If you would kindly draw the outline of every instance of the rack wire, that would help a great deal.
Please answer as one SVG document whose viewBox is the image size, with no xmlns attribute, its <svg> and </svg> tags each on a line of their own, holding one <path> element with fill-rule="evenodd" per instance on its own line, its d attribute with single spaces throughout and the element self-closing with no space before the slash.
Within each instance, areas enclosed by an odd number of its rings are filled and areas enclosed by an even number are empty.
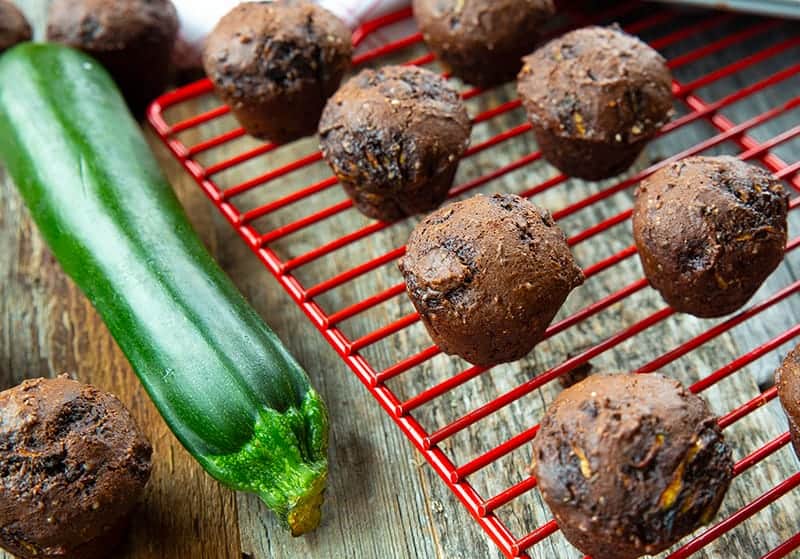
<svg viewBox="0 0 800 559">
<path fill-rule="evenodd" d="M 508 558 L 529 558 L 529 550 L 559 530 L 553 520 L 512 529 L 498 510 L 533 490 L 537 481 L 530 475 L 485 497 L 470 478 L 526 445 L 535 437 L 539 425 L 530 426 L 499 444 L 463 461 L 447 452 L 447 441 L 560 377 L 673 317 L 674 311 L 665 306 L 592 342 L 542 371 L 525 376 L 520 383 L 438 427 L 426 429 L 419 415 L 420 409 L 490 371 L 471 365 L 421 390 L 414 382 L 393 386 L 392 381 L 407 377 L 441 357 L 438 347 L 395 342 L 388 366 L 380 366 L 381 354 L 370 349 L 420 324 L 416 312 L 384 320 L 377 327 L 364 317 L 385 303 L 400 308 L 405 286 L 400 281 L 368 295 L 356 288 L 357 300 L 332 310 L 325 297 L 388 267 L 405 253 L 402 245 L 333 274 L 302 274 L 307 267 L 329 261 L 339 251 L 383 232 L 390 233 L 402 225 L 353 219 L 332 228 L 334 239 L 320 233 L 322 225 L 353 212 L 350 200 L 335 197 L 337 180 L 327 174 L 319 152 L 311 141 L 300 144 L 303 155 L 290 163 L 273 165 L 271 157 L 287 147 L 247 141 L 243 130 L 230 119 L 228 107 L 219 104 L 207 79 L 163 95 L 149 109 L 148 118 L 159 137 L 278 281 L 479 524 Z M 738 123 L 727 112 L 740 101 L 756 99 L 772 87 L 800 77 L 800 62 L 773 69 L 773 60 L 799 60 L 800 36 L 785 22 L 709 12 L 689 19 L 679 11 L 628 1 L 588 16 L 580 10 L 569 12 L 558 31 L 592 22 L 603 23 L 620 20 L 628 32 L 652 35 L 651 45 L 663 51 L 700 40 L 704 42 L 670 58 L 669 66 L 676 74 L 697 75 L 672 83 L 679 110 L 678 116 L 660 131 L 662 137 L 702 122 L 707 134 L 690 147 L 586 192 L 558 173 L 520 192 L 528 198 L 571 189 L 589 194 L 573 199 L 552 213 L 560 222 L 627 192 L 644 177 L 671 161 L 715 149 L 734 150 L 741 159 L 759 162 L 800 193 L 800 159 L 784 161 L 800 149 L 790 143 L 800 137 L 800 96 L 791 96 Z M 490 170 L 481 167 L 467 180 L 456 184 L 449 196 L 460 196 L 536 165 L 546 167 L 538 151 L 526 151 L 531 125 L 521 119 L 471 145 L 464 161 L 519 147 L 522 154 Z M 764 312 L 787 311 L 800 290 L 798 279 L 714 324 L 635 369 L 644 374 L 663 368 Z M 671 551 L 670 558 L 689 557 L 800 485 L 800 473 L 795 473 Z M 691 384 L 692 392 L 703 392 L 800 337 L 800 324 L 793 324 Z M 626 303 L 649 285 L 642 277 L 599 298 L 587 302 L 549 326 L 547 340 Z M 419 65 L 435 64 L 435 56 L 422 50 L 422 36 L 414 31 L 370 50 L 360 49 L 354 59 L 355 67 L 400 60 Z M 486 108 L 482 90 L 465 88 L 463 99 L 476 101 L 475 127 L 519 112 L 520 100 L 494 95 Z M 610 215 L 603 214 L 567 239 L 574 248 L 629 220 L 630 208 Z M 727 429 L 775 398 L 776 388 L 768 381 L 761 392 L 720 416 L 720 425 Z M 706 57 L 766 35 L 777 39 L 747 56 L 710 70 L 704 66 Z M 408 22 L 412 12 L 406 9 L 364 24 L 352 35 L 356 48 L 375 35 Z M 786 431 L 746 454 L 734 467 L 737 477 L 784 448 L 790 440 Z M 634 259 L 635 247 L 628 245 L 583 268 L 587 281 Z M 785 557 L 800 546 L 800 532 L 762 555 L 767 559 Z M 767 122 L 788 123 L 784 132 L 757 141 L 759 128 Z M 254 169 L 258 174 L 238 184 L 225 185 L 228 170 Z M 743 84 L 748 69 L 769 68 L 767 75 Z M 204 101 L 210 109 L 186 116 L 189 101 Z M 724 86 L 721 96 L 709 102 L 701 92 Z M 800 245 L 797 235 L 787 244 L 787 255 Z M 209 154 L 223 148 L 226 158 L 217 161 Z M 188 134 L 202 139 L 189 145 L 183 140 Z M 791 198 L 791 211 L 800 206 L 800 196 Z M 738 80 L 738 87 L 730 88 L 730 79 Z"/>
</svg>

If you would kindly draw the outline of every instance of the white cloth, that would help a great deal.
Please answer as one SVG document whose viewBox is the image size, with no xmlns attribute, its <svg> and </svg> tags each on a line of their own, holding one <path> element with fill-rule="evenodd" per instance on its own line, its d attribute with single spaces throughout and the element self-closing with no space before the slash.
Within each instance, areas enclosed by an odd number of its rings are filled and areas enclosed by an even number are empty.
<svg viewBox="0 0 800 559">
<path fill-rule="evenodd" d="M 337 15 L 345 21 L 351 29 L 356 28 L 359 24 L 399 9 L 409 4 L 409 0 L 318 0 L 319 4 Z"/>
</svg>

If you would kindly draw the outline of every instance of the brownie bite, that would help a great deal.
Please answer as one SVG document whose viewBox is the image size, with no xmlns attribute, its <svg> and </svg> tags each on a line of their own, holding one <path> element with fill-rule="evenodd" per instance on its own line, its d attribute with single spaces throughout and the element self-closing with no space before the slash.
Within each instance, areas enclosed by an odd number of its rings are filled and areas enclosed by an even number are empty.
<svg viewBox="0 0 800 559">
<path fill-rule="evenodd" d="M 672 113 L 671 75 L 664 59 L 659 53 L 638 39 L 614 27 L 586 27 L 566 34 L 547 43 L 525 58 L 518 80 L 518 90 L 531 122 L 540 149 L 547 160 L 565 174 L 590 180 L 599 180 L 619 174 L 631 166 L 647 143 L 670 118 Z"/>
<path fill-rule="evenodd" d="M 413 0 L 414 16 L 427 44 L 437 55 L 446 68 L 456 76 L 473 85 L 488 87 L 512 80 L 520 70 L 522 57 L 534 50 L 542 35 L 542 28 L 555 12 L 554 0 Z"/>
<path fill-rule="evenodd" d="M 150 102 L 163 92 L 168 82 L 171 56 L 178 30 L 178 20 L 175 8 L 169 0 L 53 0 L 49 11 L 47 25 L 47 41 L 63 43 L 88 53 L 99 61 L 111 74 L 134 112 L 140 115 Z"/>
<path fill-rule="evenodd" d="M 115 396 L 65 377 L 29 380 L 0 393 L 0 546 L 23 559 L 82 559 L 105 558 L 125 533 L 130 512 L 141 496 L 151 470 L 151 447 L 126 408 Z"/>
<path fill-rule="evenodd" d="M 488 366 L 521 359 L 543 338 L 546 329 L 572 289 L 583 283 L 583 274 L 574 259 L 563 233 L 547 211 L 516 195 L 495 194 L 490 196 L 480 195 L 447 205 L 423 219 L 409 237 L 406 254 L 399 263 L 410 298 L 432 338 L 445 353 L 458 355 L 475 365 Z"/>
<path fill-rule="evenodd" d="M 534 460 L 533 468 L 541 493 L 565 536 L 576 548 L 596 559 L 630 559 L 661 552 L 714 517 L 730 484 L 733 473 L 732 455 L 716 421 L 704 400 L 688 391 L 678 382 L 655 373 L 646 375 L 596 374 L 562 392 L 547 410 L 533 444 Z"/>
<path fill-rule="evenodd" d="M 0 53 L 21 42 L 32 40 L 32 31 L 30 25 L 21 11 L 12 3 L 6 0 L 0 0 Z"/>
<path fill-rule="evenodd" d="M 779 399 L 787 418 L 793 446 L 799 458 L 800 456 L 800 411 L 800 344 L 788 354 L 776 372 L 776 383 Z"/>
<path fill-rule="evenodd" d="M 451 186 L 461 157 L 469 145 L 471 122 L 459 94 L 438 75 L 425 69 L 411 66 L 388 66 L 375 70 L 364 70 L 346 82 L 327 103 L 320 122 L 319 131 L 323 155 L 359 211 L 372 218 L 389 221 L 434 209 L 444 201 Z"/>
<path fill-rule="evenodd" d="M 782 260 L 787 237 L 788 194 L 781 183 L 764 170 L 731 157 L 692 157 L 670 164 L 643 181 L 637 189 L 633 217 L 633 232 L 644 272 L 651 284 L 675 310 L 701 317 L 719 317 L 735 311 L 746 303 Z"/>
<path fill-rule="evenodd" d="M 352 48 L 350 31 L 342 21 L 330 12 L 306 0 L 280 0 L 273 3 L 261 2 L 241 3 L 222 18 L 207 39 L 203 57 L 203 65 L 219 96 L 231 109 L 239 122 L 251 136 L 274 142 L 285 143 L 315 133 L 325 102 L 337 89 L 351 62 Z"/>
</svg>

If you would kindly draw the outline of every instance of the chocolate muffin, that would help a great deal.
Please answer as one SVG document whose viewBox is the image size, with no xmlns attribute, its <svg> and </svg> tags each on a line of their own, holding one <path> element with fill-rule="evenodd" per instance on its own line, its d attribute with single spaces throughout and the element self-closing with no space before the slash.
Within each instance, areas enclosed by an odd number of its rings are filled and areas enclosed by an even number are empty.
<svg viewBox="0 0 800 559">
<path fill-rule="evenodd" d="M 718 317 L 731 313 L 745 304 L 782 260 L 787 237 L 788 194 L 780 182 L 763 170 L 732 157 L 691 157 L 667 166 L 642 182 L 637 189 L 633 218 L 633 232 L 644 271 L 651 284 L 675 310 L 701 317 Z"/>
<path fill-rule="evenodd" d="M 129 412 L 115 396 L 64 377 L 29 380 L 0 394 L 0 546 L 23 559 L 87 559 L 109 557 L 110 551 L 125 532 L 129 513 L 140 497 L 151 471 L 151 446 L 135 424 Z"/>
<path fill-rule="evenodd" d="M 518 90 L 531 122 L 540 149 L 547 160 L 565 174 L 590 180 L 599 180 L 619 174 L 631 166 L 647 143 L 670 118 L 672 113 L 671 75 L 662 56 L 643 42 L 617 28 L 587 27 L 566 34 L 546 44 L 524 59 L 524 65 L 518 77 Z"/>
<path fill-rule="evenodd" d="M 48 16 L 47 37 L 49 41 L 63 43 L 86 52 L 96 58 L 111 74 L 134 112 L 140 114 L 152 100 L 162 92 L 168 83 L 171 53 L 177 36 L 178 22 L 176 11 L 170 0 L 53 0 Z"/>
<path fill-rule="evenodd" d="M 775 378 L 779 399 L 787 417 L 793 445 L 796 453 L 800 457 L 800 411 L 800 345 L 797 345 L 787 356 L 776 372 Z"/>
<path fill-rule="evenodd" d="M 513 79 L 522 65 L 521 58 L 533 50 L 541 38 L 543 25 L 555 14 L 554 0 L 413 0 L 413 6 L 415 18 L 426 42 L 446 67 L 456 76 L 472 84 L 483 87 L 493 86 Z"/>
<path fill-rule="evenodd" d="M 422 68 L 403 66 L 388 66 L 375 70 L 364 70 L 344 84 L 328 102 L 319 125 L 321 148 L 324 156 L 357 209 L 369 217 L 389 221 L 434 209 L 444 201 L 451 186 L 461 157 L 469 145 L 471 122 L 459 95 L 440 76 Z"/>
<path fill-rule="evenodd" d="M 678 382 L 659 375 L 597 374 L 563 391 L 546 412 L 534 442 L 534 471 L 542 494 L 566 538 L 581 551 L 597 559 L 630 559 L 661 552 L 715 516 L 734 475 L 731 451 L 704 400 L 688 391 Z"/>
<path fill-rule="evenodd" d="M 203 59 L 204 68 L 221 99 L 230 106 L 238 121 L 251 136 L 275 142 L 284 143 L 315 133 L 325 101 L 333 94 L 351 63 L 352 49 L 350 31 L 343 22 L 330 12 L 306 0 L 281 0 L 273 3 L 257 2 L 240 4 L 223 17 L 207 39 Z"/>
<path fill-rule="evenodd" d="M 583 283 L 583 275 L 572 255 L 563 233 L 547 211 L 516 195 L 495 194 L 491 196 L 480 195 L 445 206 L 423 219 L 409 237 L 406 256 L 399 263 L 409 295 L 430 335 L 445 353 L 459 355 L 473 364 L 489 366 L 522 358 L 542 339 L 546 329 L 572 289 Z"/>
<path fill-rule="evenodd" d="M 21 11 L 12 3 L 6 0 L 0 0 L 0 53 L 21 42 L 32 40 L 32 31 L 30 25 Z"/>
</svg>

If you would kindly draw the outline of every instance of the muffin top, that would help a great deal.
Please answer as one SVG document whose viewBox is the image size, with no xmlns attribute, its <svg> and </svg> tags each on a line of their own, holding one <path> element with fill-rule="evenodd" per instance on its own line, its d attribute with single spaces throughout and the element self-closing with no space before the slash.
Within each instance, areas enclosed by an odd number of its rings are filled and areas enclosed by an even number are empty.
<svg viewBox="0 0 800 559">
<path fill-rule="evenodd" d="M 349 80 L 328 100 L 319 125 L 319 131 L 323 153 L 339 176 L 355 182 L 371 181 L 377 188 L 399 188 L 436 175 L 460 158 L 468 146 L 471 127 L 470 119 L 457 91 L 448 85 L 444 79 L 429 70 L 412 66 L 386 66 L 377 70 L 365 69 Z"/>
<path fill-rule="evenodd" d="M 29 380 L 0 394 L 0 526 L 3 537 L 16 534 L 24 549 L 31 547 L 39 554 L 63 555 L 100 536 L 127 514 L 139 498 L 150 474 L 151 447 L 128 411 L 115 396 L 65 377 Z M 3 541 L 13 546 L 15 541 Z"/>
<path fill-rule="evenodd" d="M 12 3 L 6 0 L 0 0 L 0 53 L 18 43 L 31 40 L 32 36 L 32 31 L 30 26 L 22 12 Z"/>
<path fill-rule="evenodd" d="M 596 374 L 563 391 L 547 410 L 533 444 L 535 473 L 540 490 L 567 538 L 583 552 L 599 559 L 627 559 L 660 552 L 714 516 L 732 479 L 732 456 L 714 417 L 704 400 L 688 391 L 677 381 L 654 373 L 645 375 L 617 374 Z"/>
<path fill-rule="evenodd" d="M 583 275 L 572 255 L 564 234 L 547 211 L 516 195 L 496 194 L 489 196 L 480 195 L 444 206 L 421 221 L 410 236 L 406 254 L 400 262 L 409 294 L 434 339 L 446 353 L 455 353 L 476 364 L 489 365 L 521 358 L 532 349 L 572 289 L 582 283 Z"/>
<path fill-rule="evenodd" d="M 427 41 L 432 42 L 444 51 L 462 51 L 465 57 L 469 56 L 469 52 L 480 51 L 494 51 L 500 56 L 508 52 L 514 52 L 522 48 L 520 56 L 532 50 L 540 33 L 540 26 L 548 20 L 555 12 L 554 0 L 413 0 L 415 18 Z"/>
<path fill-rule="evenodd" d="M 214 84 L 232 98 L 268 98 L 302 89 L 310 85 L 338 81 L 350 64 L 352 52 L 350 31 L 342 21 L 329 11 L 305 0 L 282 0 L 274 3 L 258 2 L 245 2 L 238 5 L 221 19 L 207 39 L 203 59 L 205 71 Z"/>
<path fill-rule="evenodd" d="M 651 283 L 676 310 L 700 316 L 720 316 L 735 310 L 747 301 L 782 260 L 787 237 L 788 194 L 782 183 L 765 170 L 730 156 L 714 157 L 697 156 L 684 159 L 666 166 L 641 182 L 637 190 L 633 216 L 633 231 L 646 274 Z"/>
<path fill-rule="evenodd" d="M 523 67 L 518 78 L 518 89 L 530 117 L 535 125 L 548 129 L 561 136 L 600 142 L 617 142 L 632 143 L 652 137 L 670 118 L 672 110 L 671 75 L 664 59 L 659 53 L 635 37 L 613 27 L 607 28 L 594 26 L 575 30 L 547 43 L 525 58 Z"/>
<path fill-rule="evenodd" d="M 47 40 L 74 46 L 90 52 L 120 51 L 132 44 L 150 43 L 161 44 L 166 40 L 173 41 L 177 35 L 178 20 L 175 8 L 170 0 L 54 0 L 50 6 L 47 25 Z"/>
</svg>

